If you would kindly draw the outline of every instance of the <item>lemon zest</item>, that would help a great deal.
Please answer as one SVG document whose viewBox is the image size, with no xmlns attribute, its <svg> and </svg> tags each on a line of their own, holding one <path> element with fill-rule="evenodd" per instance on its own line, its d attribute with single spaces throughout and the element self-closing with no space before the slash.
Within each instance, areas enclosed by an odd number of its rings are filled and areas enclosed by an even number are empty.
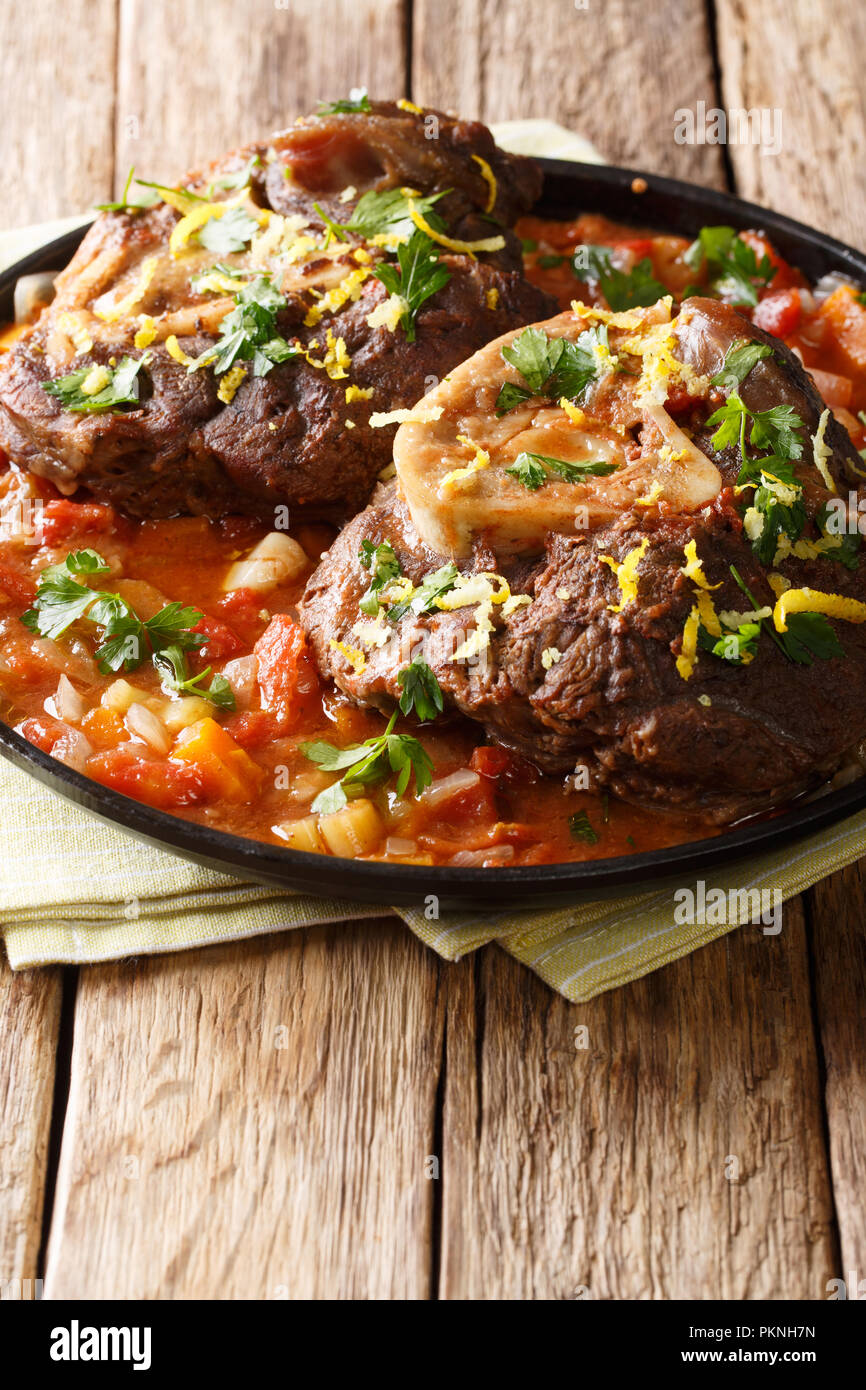
<svg viewBox="0 0 866 1390">
<path fill-rule="evenodd" d="M 502 249 L 505 245 L 505 238 L 500 235 L 482 239 L 471 242 L 450 237 L 433 228 L 416 206 L 413 199 L 409 198 L 407 204 L 408 213 L 414 224 L 435 242 L 457 253 L 465 254 L 473 258 L 477 252 L 494 252 Z"/>
<path fill-rule="evenodd" d="M 790 613 L 818 613 L 855 623 L 866 622 L 866 604 L 858 600 L 831 593 L 827 593 L 809 588 L 787 589 L 778 597 L 773 613 L 773 621 L 777 632 L 787 632 L 787 618 Z"/>
<path fill-rule="evenodd" d="M 648 547 L 649 542 L 646 536 L 640 544 L 629 552 L 621 563 L 616 562 L 613 558 L 607 555 L 599 555 L 599 559 L 610 567 L 616 575 L 621 595 L 621 602 L 617 605 L 607 605 L 610 612 L 621 612 L 626 605 L 636 601 L 638 589 L 637 568 Z"/>
<path fill-rule="evenodd" d="M 356 674 L 361 674 L 366 667 L 366 657 L 360 650 L 349 646 L 343 642 L 332 639 L 329 643 L 329 649 L 339 651 L 353 669 Z"/>
<path fill-rule="evenodd" d="M 828 460 L 834 455 L 830 446 L 825 442 L 825 433 L 830 415 L 830 408 L 825 408 L 820 418 L 818 427 L 812 441 L 813 445 L 813 458 L 816 469 L 820 474 L 828 490 L 833 494 L 837 495 L 837 488 L 827 465 Z"/>
<path fill-rule="evenodd" d="M 697 643 L 700 619 L 697 607 L 693 607 L 684 625 L 682 640 L 681 654 L 676 659 L 676 668 L 679 675 L 684 681 L 688 681 L 692 675 L 697 655 Z"/>
<path fill-rule="evenodd" d="M 217 393 L 218 399 L 225 404 L 230 404 L 246 374 L 246 369 L 242 364 L 238 363 L 228 372 L 221 377 Z"/>
<path fill-rule="evenodd" d="M 107 309 L 96 309 L 95 313 L 105 322 L 114 322 L 127 316 L 131 310 L 143 297 L 156 271 L 160 259 L 154 255 L 146 258 L 142 263 L 139 277 L 135 285 L 120 299 L 116 301 Z"/>
<path fill-rule="evenodd" d="M 488 197 L 484 210 L 485 214 L 489 214 L 495 205 L 498 193 L 498 186 L 496 178 L 489 163 L 479 155 L 473 153 L 472 158 L 479 167 L 488 188 Z"/>
<path fill-rule="evenodd" d="M 699 588 L 709 591 L 721 587 L 721 582 L 711 585 L 708 581 L 703 570 L 703 562 L 697 554 L 696 542 L 693 538 L 684 548 L 684 554 L 687 564 L 681 568 L 681 572 Z"/>
</svg>

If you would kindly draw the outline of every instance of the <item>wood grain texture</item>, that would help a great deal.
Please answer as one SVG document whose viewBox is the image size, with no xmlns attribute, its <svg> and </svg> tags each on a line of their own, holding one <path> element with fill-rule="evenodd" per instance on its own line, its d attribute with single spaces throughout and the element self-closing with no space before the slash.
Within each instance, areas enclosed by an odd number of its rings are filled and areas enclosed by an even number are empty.
<svg viewBox="0 0 866 1390">
<path fill-rule="evenodd" d="M 72 1077 L 46 1271 L 46 1298 L 427 1298 L 430 1293 L 433 1187 L 424 1170 L 431 1150 L 443 1020 L 436 959 L 393 921 L 296 932 L 241 945 L 83 971 L 77 1001 Z"/>
<path fill-rule="evenodd" d="M 63 5 L 25 0 L 7 0 L 0 8 L 0 88 L 4 97 L 2 157 L 0 161 L 0 203 L 4 228 L 77 214 L 107 195 L 112 183 L 116 23 L 115 0 L 65 0 Z"/>
<path fill-rule="evenodd" d="M 47 1155 L 53 1098 L 56 1052 L 62 996 L 61 971 L 54 970 L 13 973 L 0 952 L 0 1038 L 2 1042 L 2 1064 L 0 1068 L 0 1299 L 11 1281 L 34 1281 L 37 1276 L 37 1257 L 40 1248 Z"/>
<path fill-rule="evenodd" d="M 835 5 L 807 0 L 763 0 L 759 7 L 742 0 L 716 0 L 723 107 L 779 109 L 782 114 L 782 154 L 764 156 L 754 146 L 730 146 L 730 154 L 740 194 L 803 220 L 857 246 L 866 246 L 866 181 L 863 170 L 864 131 L 866 127 L 866 87 L 863 80 L 863 55 L 866 50 L 866 7 L 858 3 Z"/>
<path fill-rule="evenodd" d="M 783 153 L 766 157 L 755 146 L 731 147 L 731 157 L 740 191 L 859 246 L 866 247 L 866 183 L 861 163 L 866 115 L 861 58 L 866 42 L 866 12 L 861 5 L 830 9 L 801 0 L 771 0 L 757 8 L 723 0 L 718 5 L 720 55 L 726 104 L 778 108 L 782 111 Z M 817 1014 L 826 1088 L 824 1100 L 840 1246 L 840 1266 L 833 1275 L 850 1283 L 851 1270 L 866 1280 L 866 1237 L 864 1231 L 866 1168 L 866 955 L 866 872 L 862 863 L 819 884 L 808 895 L 807 910 L 811 923 Z"/>
<path fill-rule="evenodd" d="M 264 137 L 325 100 L 347 95 L 352 86 L 367 85 L 372 93 L 402 95 L 406 84 L 403 0 L 331 0 L 326 6 L 311 0 L 185 0 L 181 5 L 158 0 L 121 0 L 117 113 L 117 175 L 121 182 L 132 163 L 150 178 L 175 180 L 182 173 L 247 140 Z"/>
<path fill-rule="evenodd" d="M 823 1143 L 818 1073 L 809 1016 L 809 986 L 802 914 L 793 906 L 777 939 L 748 927 L 630 986 L 582 1006 L 569 1005 L 511 962 L 489 953 L 477 974 L 467 965 L 449 996 L 443 1167 L 441 1297 L 452 1299 L 735 1299 L 820 1298 L 836 1262 L 828 1168 Z M 588 1030 L 587 1046 L 576 1048 L 578 1026 Z"/>
<path fill-rule="evenodd" d="M 592 140 L 608 162 L 639 166 L 719 187 L 723 181 L 723 165 L 718 149 L 675 144 L 676 108 L 692 106 L 698 98 L 714 101 L 713 67 L 704 5 L 677 6 L 674 42 L 668 5 L 643 5 L 638 16 L 633 0 L 589 0 L 584 8 L 566 0 L 526 0 L 519 4 L 502 4 L 497 0 L 415 0 L 413 15 L 413 99 L 487 121 L 529 117 L 551 117 Z"/>
<path fill-rule="evenodd" d="M 863 1224 L 866 1195 L 866 1017 L 863 1004 L 866 993 L 866 869 L 861 862 L 817 885 L 809 895 L 817 1010 L 826 1081 L 825 1098 L 832 1178 L 841 1253 L 840 1266 L 833 1274 L 851 1284 L 850 1272 L 856 1272 L 855 1284 L 863 1280 L 861 1296 L 866 1293 L 866 1231 Z M 849 1287 L 848 1298 L 858 1297 Z"/>
</svg>

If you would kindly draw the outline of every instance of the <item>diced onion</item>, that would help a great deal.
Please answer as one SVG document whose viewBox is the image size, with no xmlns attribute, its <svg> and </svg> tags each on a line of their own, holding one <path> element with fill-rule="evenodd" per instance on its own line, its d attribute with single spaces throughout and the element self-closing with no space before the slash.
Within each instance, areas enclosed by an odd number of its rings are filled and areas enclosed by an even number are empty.
<svg viewBox="0 0 866 1390">
<path fill-rule="evenodd" d="M 171 733 L 176 733 L 213 714 L 213 707 L 210 702 L 199 696 L 185 696 L 177 700 L 167 699 L 159 702 L 158 708 L 150 701 L 149 705 Z"/>
<path fill-rule="evenodd" d="M 57 272 L 41 272 L 21 277 L 16 281 L 13 298 L 15 324 L 29 323 L 43 307 L 51 303 L 55 295 L 54 281 Z"/>
<path fill-rule="evenodd" d="M 76 771 L 81 772 L 85 771 L 87 761 L 94 751 L 93 746 L 83 733 L 71 727 L 67 727 L 61 738 L 55 742 L 51 751 L 54 758 Z"/>
<path fill-rule="evenodd" d="M 138 702 L 143 703 L 147 697 L 146 693 L 140 689 L 135 687 L 125 680 L 120 678 L 107 687 L 101 697 L 101 703 L 103 707 L 122 715 L 126 713 L 132 704 Z"/>
<path fill-rule="evenodd" d="M 46 711 L 66 723 L 77 723 L 82 719 L 86 710 L 86 702 L 65 674 L 61 674 L 55 694 L 44 702 Z"/>
<path fill-rule="evenodd" d="M 417 850 L 418 846 L 415 840 L 394 836 L 389 836 L 386 841 L 385 846 L 385 850 L 388 855 L 403 856 L 414 854 Z"/>
<path fill-rule="evenodd" d="M 241 709 L 249 709 L 257 683 L 259 662 L 255 655 L 232 659 L 224 666 L 222 674 L 229 683 L 234 694 L 237 707 Z"/>
<path fill-rule="evenodd" d="M 128 708 L 124 721 L 127 728 L 135 737 L 139 738 L 156 752 L 165 756 L 171 747 L 171 740 L 164 724 L 156 715 L 143 704 L 133 703 Z"/>
<path fill-rule="evenodd" d="M 460 769 L 447 776 L 434 782 L 421 794 L 420 802 L 427 806 L 435 806 L 460 793 L 477 786 L 480 782 L 479 774 L 468 769 Z"/>
<path fill-rule="evenodd" d="M 514 845 L 498 845 L 485 849 L 473 851 L 460 851 L 448 861 L 450 865 L 462 867 L 482 867 L 486 865 L 507 863 L 514 858 Z"/>
<path fill-rule="evenodd" d="M 255 592 L 265 592 L 300 575 L 309 563 L 306 553 L 298 543 L 285 533 L 276 531 L 268 534 L 257 544 L 245 559 L 235 562 L 230 568 L 223 584 L 224 591 L 229 592 L 243 588 L 251 589 Z"/>
</svg>

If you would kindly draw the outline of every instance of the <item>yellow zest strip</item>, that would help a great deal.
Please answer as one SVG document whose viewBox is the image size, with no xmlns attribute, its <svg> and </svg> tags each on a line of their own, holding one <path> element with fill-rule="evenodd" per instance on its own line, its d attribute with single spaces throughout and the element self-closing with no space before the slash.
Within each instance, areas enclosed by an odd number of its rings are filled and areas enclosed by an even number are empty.
<svg viewBox="0 0 866 1390">
<path fill-rule="evenodd" d="M 580 426 L 584 424 L 586 420 L 586 416 L 583 410 L 576 406 L 567 397 L 563 397 L 558 401 L 559 406 L 566 414 L 574 425 Z"/>
<path fill-rule="evenodd" d="M 485 293 L 486 307 L 491 310 L 495 310 L 499 304 L 499 290 L 495 287 L 490 287 Z"/>
<path fill-rule="evenodd" d="M 425 407 L 422 403 L 411 409 L 404 408 L 386 412 L 373 412 L 369 419 L 369 425 L 374 428 L 382 428 L 392 424 L 415 423 L 428 423 L 438 420 L 443 413 L 444 407 L 440 405 L 433 406 L 429 405 Z"/>
<path fill-rule="evenodd" d="M 408 198 L 408 212 L 413 223 L 434 241 L 457 253 L 468 255 L 473 258 L 477 252 L 495 252 L 505 247 L 505 238 L 500 235 L 471 242 L 449 237 L 433 228 L 418 209 L 413 200 Z"/>
<path fill-rule="evenodd" d="M 773 613 L 774 626 L 778 632 L 787 632 L 787 618 L 789 614 L 801 612 L 820 613 L 850 622 L 859 623 L 866 621 L 866 604 L 855 599 L 807 588 L 787 589 L 778 597 Z"/>
<path fill-rule="evenodd" d="M 688 681 L 692 675 L 697 653 L 697 642 L 700 619 L 697 607 L 693 607 L 685 623 L 683 631 L 681 655 L 676 658 L 676 664 L 677 672 L 684 681 Z"/>
<path fill-rule="evenodd" d="M 611 556 L 601 555 L 598 558 L 612 569 L 618 580 L 622 600 L 619 605 L 607 605 L 610 612 L 621 612 L 626 605 L 637 600 L 638 584 L 637 568 L 648 547 L 649 542 L 646 536 L 640 544 L 628 553 L 623 562 L 617 563 Z"/>
<path fill-rule="evenodd" d="M 399 109 L 418 115 L 423 115 L 423 109 L 408 99 L 402 98 L 397 101 L 397 105 Z"/>
<path fill-rule="evenodd" d="M 221 377 L 217 394 L 220 401 L 226 404 L 230 404 L 246 374 L 246 368 L 241 364 L 236 364 L 230 371 Z"/>
<path fill-rule="evenodd" d="M 367 268 L 360 266 L 356 269 L 351 271 L 334 287 L 325 294 L 308 311 L 304 320 L 305 326 L 312 327 L 316 326 L 324 315 L 335 313 L 349 301 L 355 302 L 359 299 L 364 283 L 371 273 Z"/>
<path fill-rule="evenodd" d="M 190 371 L 206 365 L 215 359 L 217 355 L 215 351 L 207 351 L 196 358 L 192 358 L 180 347 L 177 337 L 172 334 L 166 338 L 165 347 L 170 356 L 181 365 L 186 366 Z"/>
<path fill-rule="evenodd" d="M 696 590 L 697 607 L 701 623 L 710 635 L 717 638 L 722 636 L 721 626 L 710 594 L 702 589 Z"/>
<path fill-rule="evenodd" d="M 635 499 L 635 506 L 647 507 L 652 506 L 658 499 L 662 497 L 664 489 L 659 480 L 654 480 L 650 492 L 644 496 Z"/>
<path fill-rule="evenodd" d="M 205 292 L 236 295 L 241 288 L 248 284 L 250 280 L 242 280 L 234 279 L 215 270 L 197 279 L 196 284 L 196 294 Z"/>
<path fill-rule="evenodd" d="M 498 188 L 497 181 L 489 162 L 474 153 L 471 158 L 478 164 L 482 175 L 488 187 L 488 196 L 484 211 L 488 215 L 492 210 L 497 200 Z"/>
<path fill-rule="evenodd" d="M 332 330 L 328 329 L 326 333 L 326 352 L 322 359 L 314 358 L 308 350 L 304 355 L 307 361 L 313 368 L 325 370 L 329 378 L 333 380 L 344 379 L 348 374 L 347 368 L 352 364 L 343 337 L 334 338 Z M 318 341 L 313 341 L 309 344 L 309 348 L 318 347 Z"/>
<path fill-rule="evenodd" d="M 830 415 L 830 409 L 826 407 L 820 418 L 816 433 L 813 439 L 813 458 L 815 466 L 822 478 L 828 490 L 833 494 L 837 494 L 837 488 L 826 463 L 832 457 L 833 451 L 825 442 L 825 433 Z"/>
<path fill-rule="evenodd" d="M 145 259 L 142 264 L 138 281 L 123 297 L 108 308 L 103 310 L 95 310 L 99 318 L 106 322 L 114 322 L 127 316 L 131 310 L 143 297 L 158 266 L 158 257 L 153 256 Z"/>
<path fill-rule="evenodd" d="M 696 542 L 693 538 L 684 548 L 684 554 L 687 564 L 681 568 L 681 572 L 695 584 L 700 589 L 709 591 L 721 587 L 721 582 L 711 585 L 708 581 L 703 570 L 703 562 L 697 554 Z"/>
<path fill-rule="evenodd" d="M 466 435 L 458 435 L 458 442 L 474 451 L 474 458 L 468 465 L 451 471 L 442 478 L 440 488 L 449 490 L 456 484 L 464 481 L 490 465 L 490 459 L 489 454 Z"/>
<path fill-rule="evenodd" d="M 361 674 L 366 666 L 366 658 L 363 652 L 344 643 L 332 639 L 329 643 L 329 649 L 338 651 L 346 660 L 356 674 Z"/>
<path fill-rule="evenodd" d="M 373 388 L 362 388 L 355 384 L 353 384 L 345 388 L 345 400 L 348 405 L 356 401 L 366 401 L 371 399 L 373 395 Z"/>
<path fill-rule="evenodd" d="M 134 346 L 140 350 L 147 348 L 154 341 L 157 332 L 156 321 L 153 317 L 141 313 L 138 317 L 139 327 L 134 337 Z"/>
<path fill-rule="evenodd" d="M 64 311 L 58 315 L 56 327 L 70 339 L 78 354 L 87 354 L 92 350 L 93 342 L 85 323 L 86 319 L 85 311 Z"/>
<path fill-rule="evenodd" d="M 209 203 L 197 206 L 189 212 L 174 226 L 169 239 L 169 248 L 173 257 L 177 257 L 186 249 L 189 239 L 209 220 L 222 217 L 227 209 L 227 203 Z"/>
</svg>

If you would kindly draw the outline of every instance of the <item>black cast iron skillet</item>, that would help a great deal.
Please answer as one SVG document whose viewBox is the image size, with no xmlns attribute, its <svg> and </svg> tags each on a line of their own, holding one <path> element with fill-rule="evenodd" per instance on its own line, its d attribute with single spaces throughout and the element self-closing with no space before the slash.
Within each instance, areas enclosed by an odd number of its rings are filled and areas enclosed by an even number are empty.
<svg viewBox="0 0 866 1390">
<path fill-rule="evenodd" d="M 486 869 L 409 866 L 340 859 L 296 851 L 212 830 L 148 807 L 105 788 L 52 759 L 0 723 L 0 753 L 50 788 L 142 840 L 237 877 L 312 893 L 374 903 L 422 906 L 428 895 L 436 895 L 442 908 L 500 911 L 598 900 L 677 883 L 686 885 L 705 874 L 741 863 L 756 853 L 781 849 L 866 807 L 866 778 L 796 807 L 777 817 L 738 827 L 718 837 L 657 851 L 591 862 Z M 866 285 L 866 256 L 795 221 L 726 194 L 632 170 L 541 159 L 546 178 L 537 213 L 566 218 L 583 211 L 596 211 L 617 220 L 693 237 L 704 224 L 720 224 L 765 230 L 780 253 L 813 281 L 828 272 L 839 272 Z M 11 318 L 13 285 L 21 275 L 63 267 L 85 234 L 81 228 L 35 252 L 0 275 L 0 319 Z M 636 178 L 647 184 L 642 194 L 632 190 Z M 14 808 L 4 808 L 4 817 L 14 814 Z"/>
</svg>

